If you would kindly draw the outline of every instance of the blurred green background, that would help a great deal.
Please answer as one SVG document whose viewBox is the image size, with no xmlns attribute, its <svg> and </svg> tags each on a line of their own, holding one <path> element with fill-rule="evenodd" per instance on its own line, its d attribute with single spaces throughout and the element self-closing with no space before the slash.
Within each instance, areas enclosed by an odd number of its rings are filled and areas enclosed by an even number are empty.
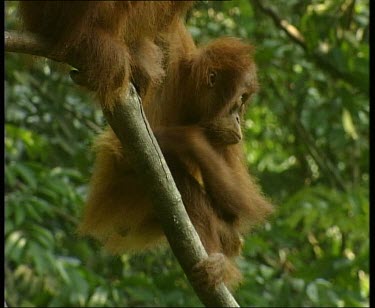
<svg viewBox="0 0 375 308">
<path fill-rule="evenodd" d="M 255 44 L 261 89 L 251 105 L 246 117 L 246 150 L 249 169 L 258 179 L 264 191 L 276 205 L 276 212 L 270 221 L 246 239 L 243 256 L 238 262 L 246 279 L 234 295 L 242 306 L 314 306 L 367 307 L 369 299 L 369 56 L 369 2 L 364 0 L 304 0 L 287 0 L 269 1 L 200 1 L 188 16 L 189 29 L 198 43 L 225 35 L 242 37 Z M 137 256 L 110 256 L 93 241 L 76 237 L 75 230 L 84 200 L 93 163 L 92 141 L 105 125 L 101 111 L 93 106 L 91 97 L 79 90 L 56 64 L 42 59 L 36 62 L 29 56 L 18 54 L 5 54 L 5 295 L 9 305 L 22 307 L 85 306 L 93 307 L 132 306 L 201 306 L 169 248 Z M 16 2 L 6 2 L 6 29 L 19 29 Z"/>
</svg>

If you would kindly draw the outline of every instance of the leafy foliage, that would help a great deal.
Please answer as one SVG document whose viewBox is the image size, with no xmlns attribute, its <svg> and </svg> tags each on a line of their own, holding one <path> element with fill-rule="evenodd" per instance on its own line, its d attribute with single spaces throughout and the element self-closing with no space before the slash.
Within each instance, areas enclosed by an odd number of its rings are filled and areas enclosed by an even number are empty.
<svg viewBox="0 0 375 308">
<path fill-rule="evenodd" d="M 245 277 L 244 282 L 235 295 L 242 306 L 367 306 L 369 294 L 369 211 L 368 194 L 369 169 L 368 38 L 369 34 L 368 1 L 362 0 L 261 1 L 262 6 L 271 10 L 261 9 L 255 0 L 199 2 L 188 18 L 189 29 L 198 43 L 225 35 L 237 36 L 252 41 L 257 47 L 256 59 L 262 88 L 248 111 L 245 130 L 247 155 L 250 171 L 258 177 L 261 185 L 276 206 L 276 214 L 268 223 L 246 239 L 243 257 L 238 261 Z M 91 102 L 92 98 L 72 84 L 64 70 L 58 70 L 55 64 L 44 60 L 34 62 L 28 55 L 6 54 L 5 136 L 5 248 L 6 298 L 9 306 L 83 306 L 196 306 L 200 304 L 170 251 L 166 249 L 135 256 L 125 255 L 118 257 L 107 255 L 95 242 L 77 237 L 75 230 L 85 196 L 93 161 L 91 146 L 94 137 L 104 126 L 102 114 Z M 280 25 L 276 25 L 270 15 L 270 10 L 297 29 L 304 40 L 304 46 L 297 44 Z M 15 2 L 6 2 L 6 25 L 10 30 L 19 27 Z"/>
</svg>

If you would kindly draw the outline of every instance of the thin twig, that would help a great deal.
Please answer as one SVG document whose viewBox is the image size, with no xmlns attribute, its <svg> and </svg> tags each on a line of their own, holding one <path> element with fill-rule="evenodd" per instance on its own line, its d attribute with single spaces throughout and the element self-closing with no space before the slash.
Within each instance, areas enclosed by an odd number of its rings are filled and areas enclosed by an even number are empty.
<svg viewBox="0 0 375 308">
<path fill-rule="evenodd" d="M 293 25 L 286 20 L 279 16 L 277 12 L 273 9 L 264 5 L 264 2 L 260 0 L 249 0 L 251 4 L 265 14 L 271 17 L 275 25 L 284 32 L 290 39 L 301 47 L 315 64 L 322 69 L 329 73 L 332 77 L 341 79 L 344 81 L 357 88 L 358 90 L 367 95 L 369 91 L 368 84 L 365 80 L 361 80 L 352 74 L 343 71 L 338 68 L 330 62 L 326 54 L 323 53 L 318 50 L 310 50 L 302 33 Z"/>
</svg>

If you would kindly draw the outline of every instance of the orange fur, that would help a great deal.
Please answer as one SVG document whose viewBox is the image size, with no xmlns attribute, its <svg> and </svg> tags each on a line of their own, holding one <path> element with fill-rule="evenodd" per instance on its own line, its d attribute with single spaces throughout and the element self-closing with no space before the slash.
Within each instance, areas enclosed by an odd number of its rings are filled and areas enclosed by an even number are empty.
<svg viewBox="0 0 375 308">
<path fill-rule="evenodd" d="M 160 226 L 156 227 L 151 223 L 155 218 L 151 202 L 145 193 L 142 184 L 137 179 L 135 172 L 126 158 L 123 154 L 121 144 L 114 134 L 112 130 L 108 129 L 105 133 L 100 136 L 96 142 L 95 148 L 97 152 L 95 169 L 91 182 L 91 190 L 87 201 L 83 218 L 79 231 L 82 234 L 88 234 L 101 241 L 108 249 L 114 253 L 120 253 L 125 251 L 124 248 L 128 251 L 132 251 L 144 248 L 161 240 L 163 236 Z M 147 230 L 151 227 L 151 231 Z"/>
<path fill-rule="evenodd" d="M 183 16 L 187 9 L 191 7 L 193 1 L 20 1 L 20 14 L 26 29 L 40 35 L 52 43 L 53 52 L 57 53 L 65 57 L 79 69 L 79 75 L 74 78 L 77 82 L 97 91 L 98 95 L 103 107 L 111 110 L 113 103 L 113 97 L 120 91 L 126 90 L 131 79 L 138 87 L 147 87 L 148 82 L 155 83 L 159 82 L 163 76 L 163 70 L 161 66 L 161 52 L 154 42 L 159 34 L 170 31 L 170 26 Z"/>
<path fill-rule="evenodd" d="M 209 255 L 208 259 L 197 265 L 195 269 L 202 282 L 213 286 L 222 281 L 234 286 L 241 277 L 233 259 L 241 253 L 241 237 L 255 224 L 260 222 L 271 212 L 271 208 L 248 173 L 243 154 L 241 143 L 229 145 L 226 140 L 229 128 L 224 125 L 224 118 L 228 118 L 234 103 L 242 93 L 251 94 L 257 89 L 256 68 L 251 56 L 253 47 L 233 38 L 219 39 L 201 48 L 196 47 L 182 20 L 187 9 L 192 5 L 192 1 L 20 1 L 20 12 L 26 29 L 42 36 L 52 44 L 53 51 L 65 57 L 80 70 L 73 80 L 96 91 L 103 107 L 112 110 L 114 96 L 120 91 L 126 90 L 131 79 L 142 97 L 146 114 L 161 147 L 183 199 L 187 211 Z M 115 253 L 130 252 L 153 247 L 164 241 L 164 235 L 148 195 L 114 133 L 109 129 L 96 140 L 96 164 L 92 178 L 90 191 L 79 232 L 96 238 L 109 250 Z M 213 70 L 217 75 L 216 86 L 210 87 L 210 74 Z"/>
<path fill-rule="evenodd" d="M 166 35 L 168 62 L 164 84 L 149 89 L 144 98 L 145 111 L 180 192 L 187 211 L 210 257 L 196 267 L 199 276 L 210 284 L 216 285 L 221 280 L 233 286 L 240 280 L 240 274 L 232 259 L 241 253 L 242 234 L 246 233 L 254 225 L 262 221 L 271 211 L 271 207 L 249 174 L 244 159 L 242 144 L 227 145 L 225 139 L 219 144 L 211 142 L 205 127 L 209 127 L 213 120 L 216 124 L 228 114 L 233 104 L 244 92 L 251 94 L 257 89 L 256 69 L 251 56 L 252 47 L 234 38 L 225 38 L 217 40 L 203 48 L 196 48 L 187 32 L 181 25 L 177 25 L 175 32 Z M 96 145 L 97 157 L 88 200 L 86 205 L 80 230 L 81 234 L 92 236 L 102 242 L 106 248 L 114 253 L 129 252 L 152 247 L 162 242 L 164 237 L 147 191 L 138 180 L 135 172 L 126 156 L 126 152 L 110 128 L 98 138 Z M 213 70 L 217 72 L 216 84 L 212 89 L 207 86 L 207 74 Z M 217 257 L 217 253 L 222 254 L 225 258 Z"/>
</svg>

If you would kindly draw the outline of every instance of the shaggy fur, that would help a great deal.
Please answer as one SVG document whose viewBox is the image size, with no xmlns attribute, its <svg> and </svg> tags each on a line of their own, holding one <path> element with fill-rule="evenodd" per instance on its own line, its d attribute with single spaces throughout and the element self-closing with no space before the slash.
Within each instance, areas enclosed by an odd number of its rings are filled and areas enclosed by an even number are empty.
<svg viewBox="0 0 375 308">
<path fill-rule="evenodd" d="M 96 91 L 103 107 L 111 110 L 114 96 L 120 91 L 126 90 L 130 81 L 136 75 L 143 83 L 138 86 L 141 93 L 149 82 L 158 83 L 163 78 L 162 58 L 163 54 L 155 43 L 155 38 L 161 33 L 169 31 L 169 27 L 184 15 L 188 8 L 192 6 L 193 1 L 20 1 L 20 14 L 26 30 L 39 34 L 51 43 L 54 52 L 68 58 L 79 70 L 79 74 L 74 76 L 77 83 L 84 85 Z"/>
<path fill-rule="evenodd" d="M 233 38 L 222 38 L 198 50 L 186 36 L 185 31 L 181 29 L 179 44 L 169 44 L 169 57 L 164 84 L 158 87 L 144 100 L 146 113 L 181 195 L 187 211 L 209 255 L 208 259 L 195 267 L 196 272 L 202 282 L 213 286 L 223 280 L 232 287 L 240 280 L 240 274 L 232 259 L 241 253 L 241 237 L 254 225 L 262 221 L 271 211 L 271 207 L 248 173 L 241 142 L 230 146 L 225 138 L 227 129 L 222 120 L 230 113 L 234 105 L 244 93 L 249 96 L 257 89 L 255 66 L 251 57 L 251 46 Z M 80 230 L 82 234 L 89 235 L 101 241 L 105 247 L 114 253 L 130 252 L 153 247 L 162 241 L 164 236 L 146 189 L 138 179 L 135 171 L 130 164 L 118 140 L 112 130 L 108 129 L 96 141 L 97 158 L 91 185 L 91 189 L 84 213 Z M 211 87 L 208 82 L 208 74 L 214 71 L 216 75 L 215 85 Z M 210 138 L 215 134 L 215 142 Z M 178 40 L 167 40 L 172 43 Z"/>
</svg>

